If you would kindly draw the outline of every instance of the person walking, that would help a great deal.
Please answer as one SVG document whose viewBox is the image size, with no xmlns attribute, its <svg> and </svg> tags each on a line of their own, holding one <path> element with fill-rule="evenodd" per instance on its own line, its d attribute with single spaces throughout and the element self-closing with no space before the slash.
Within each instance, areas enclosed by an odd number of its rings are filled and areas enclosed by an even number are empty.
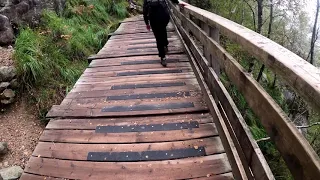
<svg viewBox="0 0 320 180">
<path fill-rule="evenodd" d="M 169 11 L 167 6 L 165 0 L 144 0 L 143 9 L 143 14 L 145 23 L 148 30 L 150 31 L 150 24 L 154 35 L 156 39 L 158 52 L 159 52 L 160 62 L 165 68 L 167 65 L 166 58 L 165 54 L 166 55 L 168 51 L 168 46 L 169 42 L 168 41 L 166 28 L 169 22 L 170 18 Z M 170 0 L 175 4 L 179 4 L 179 0 Z"/>
</svg>

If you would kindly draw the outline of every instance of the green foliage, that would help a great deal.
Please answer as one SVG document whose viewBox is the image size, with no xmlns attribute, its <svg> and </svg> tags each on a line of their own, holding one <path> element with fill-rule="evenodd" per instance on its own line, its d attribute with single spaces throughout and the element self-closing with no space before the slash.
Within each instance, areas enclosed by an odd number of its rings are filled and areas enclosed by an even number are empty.
<svg viewBox="0 0 320 180">
<path fill-rule="evenodd" d="M 211 1 L 209 0 L 190 0 L 190 4 L 192 4 L 202 9 L 210 10 L 212 6 Z"/>
<path fill-rule="evenodd" d="M 16 41 L 16 46 L 14 56 L 20 78 L 24 84 L 23 89 L 31 101 L 37 104 L 40 115 L 44 116 L 49 108 L 54 104 L 59 104 L 65 95 L 82 73 L 87 65 L 86 58 L 90 55 L 96 53 L 105 43 L 108 34 L 115 29 L 119 21 L 127 16 L 126 5 L 126 0 L 67 0 L 65 9 L 60 17 L 55 12 L 49 11 L 44 11 L 41 21 L 41 26 L 36 29 L 31 29 L 27 27 L 22 29 Z"/>
</svg>

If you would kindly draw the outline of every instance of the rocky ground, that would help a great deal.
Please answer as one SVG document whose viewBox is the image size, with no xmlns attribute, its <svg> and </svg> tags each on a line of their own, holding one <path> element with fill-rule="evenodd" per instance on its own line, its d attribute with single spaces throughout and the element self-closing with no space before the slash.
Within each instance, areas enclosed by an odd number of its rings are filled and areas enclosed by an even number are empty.
<svg viewBox="0 0 320 180">
<path fill-rule="evenodd" d="M 20 166 L 23 168 L 31 155 L 34 149 L 43 130 L 44 126 L 40 121 L 32 110 L 28 109 L 26 104 L 23 100 L 15 103 L 8 109 L 0 114 L 0 142 L 6 142 L 9 150 L 5 155 L 0 157 L 0 169 L 8 167 L 15 165 Z"/>
<path fill-rule="evenodd" d="M 42 131 L 43 131 L 44 126 L 37 117 L 37 111 L 30 108 L 22 98 L 16 97 L 16 90 L 11 89 L 12 87 L 12 81 L 15 77 L 14 63 L 12 59 L 12 54 L 14 50 L 11 48 L 0 48 L 0 118 L 0 180 L 13 179 L 17 179 L 21 174 L 37 143 Z M 13 104 L 6 105 L 2 103 L 5 100 L 10 100 Z M 5 97 L 6 96 L 11 96 L 15 95 L 11 100 Z"/>
</svg>

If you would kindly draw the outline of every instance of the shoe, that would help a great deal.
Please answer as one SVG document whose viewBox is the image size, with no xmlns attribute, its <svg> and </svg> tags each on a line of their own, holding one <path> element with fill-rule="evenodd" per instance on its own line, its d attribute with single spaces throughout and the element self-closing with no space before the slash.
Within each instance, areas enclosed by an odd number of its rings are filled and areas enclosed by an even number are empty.
<svg viewBox="0 0 320 180">
<path fill-rule="evenodd" d="M 161 64 L 163 67 L 167 67 L 167 65 L 166 58 L 161 58 Z"/>
<path fill-rule="evenodd" d="M 168 46 L 165 46 L 164 49 L 166 55 L 168 52 Z"/>
</svg>

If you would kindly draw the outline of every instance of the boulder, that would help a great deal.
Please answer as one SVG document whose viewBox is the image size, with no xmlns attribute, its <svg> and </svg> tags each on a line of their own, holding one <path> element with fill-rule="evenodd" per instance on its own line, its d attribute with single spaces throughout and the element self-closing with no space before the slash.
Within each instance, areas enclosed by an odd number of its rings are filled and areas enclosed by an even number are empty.
<svg viewBox="0 0 320 180">
<path fill-rule="evenodd" d="M 1 67 L 0 68 L 0 82 L 6 82 L 4 81 L 10 82 L 16 75 L 16 69 L 12 66 L 3 66 Z"/>
<path fill-rule="evenodd" d="M 20 15 L 22 15 L 28 12 L 30 8 L 29 3 L 25 1 L 23 1 L 21 2 L 15 6 L 15 11 Z"/>
<path fill-rule="evenodd" d="M 8 146 L 6 142 L 0 142 L 0 155 L 3 155 L 7 153 L 8 151 Z"/>
<path fill-rule="evenodd" d="M 0 175 L 2 176 L 3 180 L 15 180 L 19 179 L 23 172 L 23 169 L 19 166 L 11 166 L 13 167 L 5 168 L 0 170 Z"/>
<path fill-rule="evenodd" d="M 11 26 L 9 19 L 4 15 L 0 14 L 0 45 L 9 45 L 13 43 L 15 37 L 14 36 L 14 32 Z"/>
<path fill-rule="evenodd" d="M 7 105 L 11 104 L 16 100 L 13 98 L 9 98 L 11 99 L 4 99 L 0 101 L 1 104 Z"/>
<path fill-rule="evenodd" d="M 10 99 L 15 97 L 15 92 L 11 89 L 5 89 L 1 94 L 1 99 Z"/>
<path fill-rule="evenodd" d="M 6 89 L 9 87 L 10 83 L 8 82 L 1 82 L 0 85 L 0 93 L 1 93 Z"/>
</svg>

